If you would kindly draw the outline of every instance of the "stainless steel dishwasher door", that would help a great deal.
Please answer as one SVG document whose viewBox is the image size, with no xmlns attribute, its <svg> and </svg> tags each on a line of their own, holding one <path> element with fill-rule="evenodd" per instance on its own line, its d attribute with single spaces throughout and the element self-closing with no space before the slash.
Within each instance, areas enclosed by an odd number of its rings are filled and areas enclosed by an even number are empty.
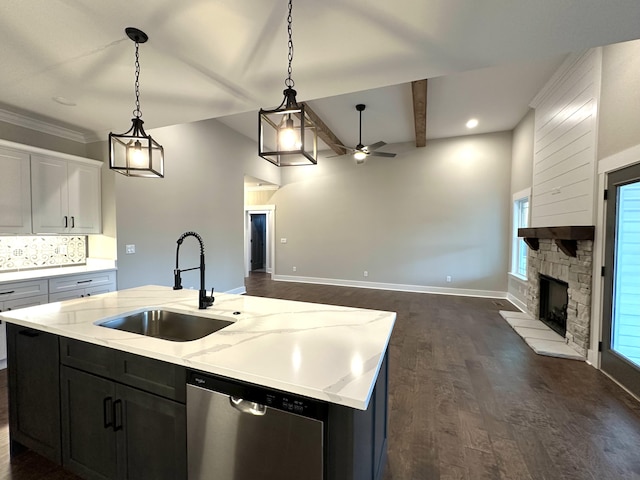
<svg viewBox="0 0 640 480">
<path fill-rule="evenodd" d="M 323 422 L 319 420 L 236 398 L 229 395 L 187 384 L 187 397 L 188 480 L 323 480 Z"/>
</svg>

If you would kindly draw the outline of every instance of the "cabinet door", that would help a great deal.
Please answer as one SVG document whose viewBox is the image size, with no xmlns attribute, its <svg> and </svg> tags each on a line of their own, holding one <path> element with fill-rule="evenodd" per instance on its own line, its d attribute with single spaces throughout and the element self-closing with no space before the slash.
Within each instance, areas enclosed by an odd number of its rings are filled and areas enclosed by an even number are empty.
<svg viewBox="0 0 640 480">
<path fill-rule="evenodd" d="M 60 424 L 60 398 L 58 337 L 54 335 L 16 325 L 7 324 L 9 367 L 9 397 L 10 431 L 11 439 L 58 463 L 61 463 Z"/>
<path fill-rule="evenodd" d="M 132 388 L 118 384 L 117 389 L 117 397 L 123 401 L 117 405 L 115 416 L 118 444 L 118 478 L 124 480 L 179 480 L 187 478 L 186 416 L 185 405 Z"/>
<path fill-rule="evenodd" d="M 101 233 L 101 185 L 100 168 L 97 166 L 81 164 L 76 164 L 69 161 L 68 169 L 69 219 L 70 233 L 85 234 L 94 234 Z"/>
<path fill-rule="evenodd" d="M 114 421 L 115 385 L 112 381 L 83 372 L 63 365 L 61 371 L 62 431 L 63 455 L 63 466 L 85 478 L 96 479 L 116 479 L 117 470 L 116 437 L 114 433 Z"/>
<path fill-rule="evenodd" d="M 34 233 L 68 233 L 70 222 L 68 211 L 67 161 L 38 155 L 31 155 L 32 194 L 32 220 Z"/>
<path fill-rule="evenodd" d="M 29 154 L 2 148 L 0 152 L 0 194 L 0 233 L 25 234 L 31 233 L 31 200 L 30 167 Z"/>
</svg>

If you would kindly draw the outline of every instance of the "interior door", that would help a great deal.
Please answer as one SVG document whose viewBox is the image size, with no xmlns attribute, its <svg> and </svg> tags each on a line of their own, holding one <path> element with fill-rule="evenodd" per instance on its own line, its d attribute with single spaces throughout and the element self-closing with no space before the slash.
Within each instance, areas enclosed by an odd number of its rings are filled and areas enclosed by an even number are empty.
<svg viewBox="0 0 640 480">
<path fill-rule="evenodd" d="M 266 214 L 251 214 L 250 218 L 251 220 L 251 271 L 262 270 L 265 268 L 266 247 Z"/>
<path fill-rule="evenodd" d="M 612 173 L 608 175 L 608 194 L 606 210 L 604 313 L 603 322 L 603 341 L 601 369 L 636 395 L 640 397 L 640 163 Z"/>
</svg>

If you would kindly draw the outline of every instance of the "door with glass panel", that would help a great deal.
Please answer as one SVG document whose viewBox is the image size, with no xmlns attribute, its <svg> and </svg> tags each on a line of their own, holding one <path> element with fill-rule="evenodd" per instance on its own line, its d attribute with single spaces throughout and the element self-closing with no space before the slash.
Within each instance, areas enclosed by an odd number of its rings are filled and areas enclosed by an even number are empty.
<svg viewBox="0 0 640 480">
<path fill-rule="evenodd" d="M 601 369 L 636 395 L 640 397 L 640 164 L 609 173 L 607 187 L 608 193 L 606 209 L 604 309 L 603 328 L 603 341 Z"/>
</svg>

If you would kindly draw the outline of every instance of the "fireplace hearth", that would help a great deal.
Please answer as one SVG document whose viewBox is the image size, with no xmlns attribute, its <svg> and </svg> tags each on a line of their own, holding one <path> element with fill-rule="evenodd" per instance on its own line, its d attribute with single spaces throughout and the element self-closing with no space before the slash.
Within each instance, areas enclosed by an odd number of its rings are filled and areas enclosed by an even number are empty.
<svg viewBox="0 0 640 480">
<path fill-rule="evenodd" d="M 539 316 L 540 320 L 563 337 L 566 335 L 568 300 L 568 283 L 553 278 L 546 275 L 540 274 L 540 301 Z"/>
</svg>

